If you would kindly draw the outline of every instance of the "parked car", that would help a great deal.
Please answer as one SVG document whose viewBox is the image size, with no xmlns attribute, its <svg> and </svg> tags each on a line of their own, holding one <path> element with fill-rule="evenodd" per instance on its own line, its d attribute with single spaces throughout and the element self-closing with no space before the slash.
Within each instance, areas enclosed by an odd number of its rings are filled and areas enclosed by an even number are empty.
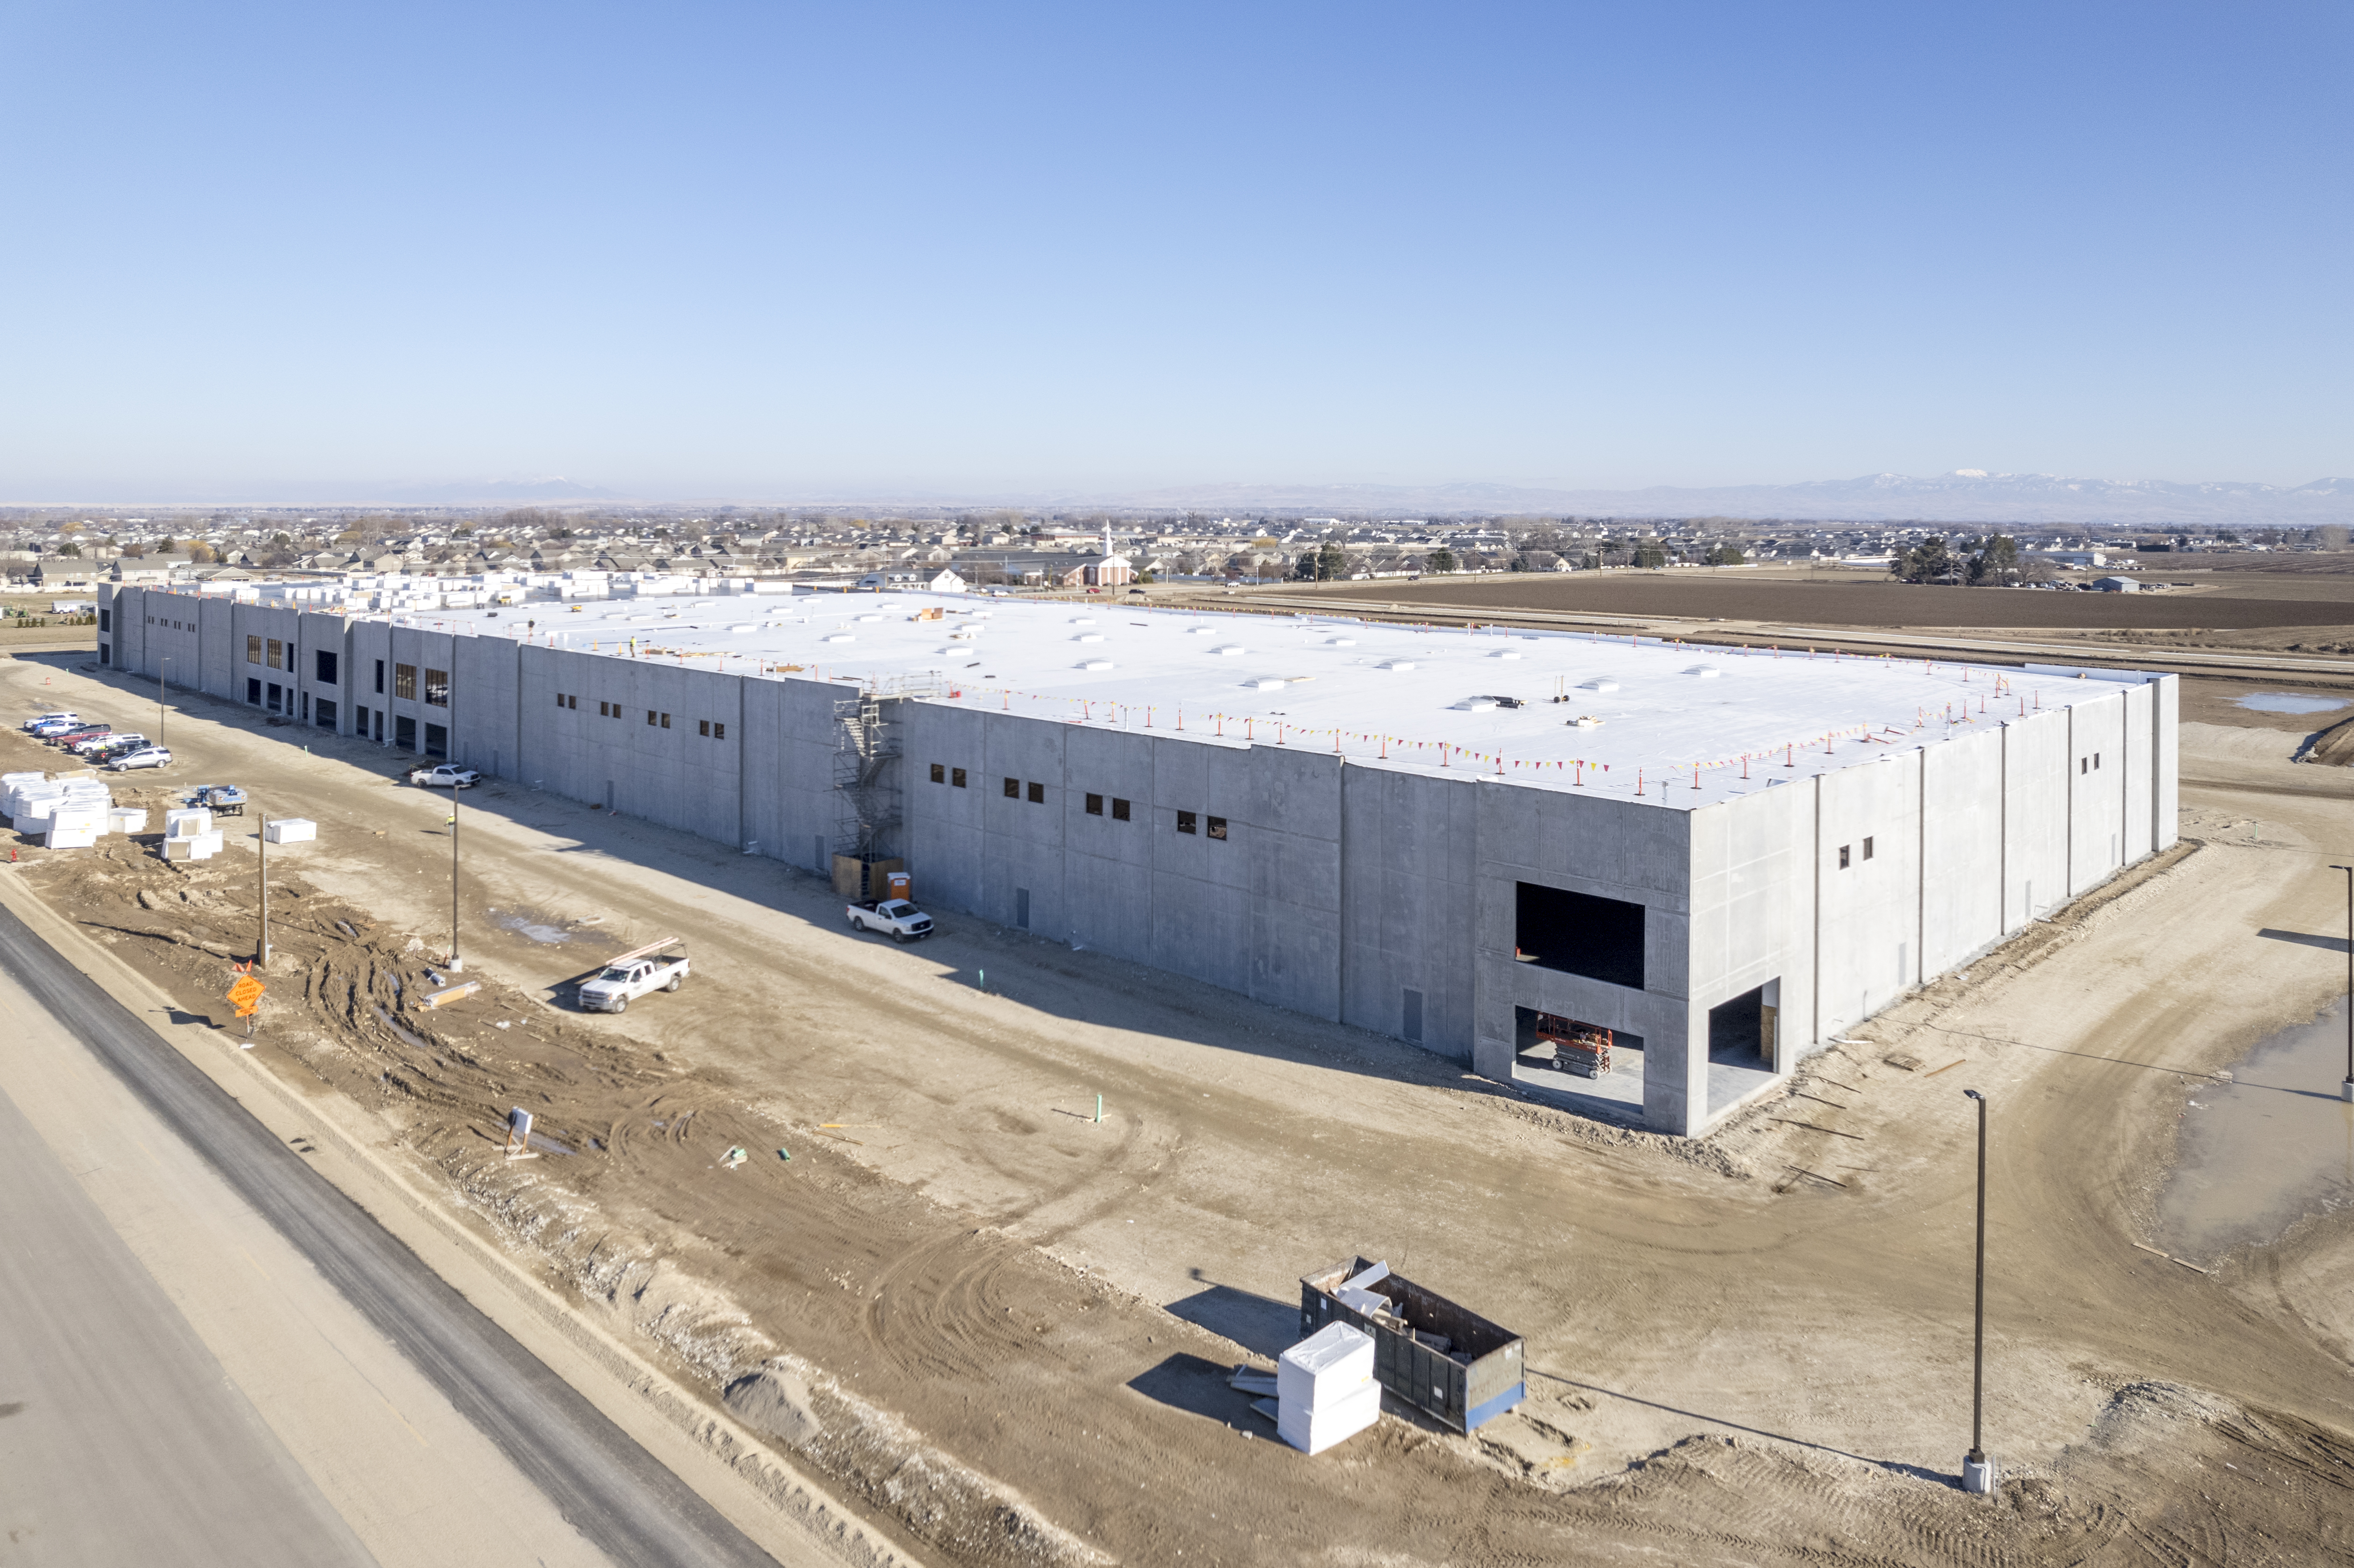
<svg viewBox="0 0 2354 1568">
<path fill-rule="evenodd" d="M 70 749 L 76 748 L 81 742 L 102 739 L 112 734 L 111 726 L 103 724 L 85 724 L 52 734 L 47 737 L 51 743 Z"/>
<path fill-rule="evenodd" d="M 143 735 L 111 732 L 70 742 L 69 748 L 79 755 L 94 760 L 144 747 L 150 743 Z"/>
<path fill-rule="evenodd" d="M 79 722 L 79 715 L 72 711 L 59 710 L 37 715 L 26 721 L 20 727 L 24 732 L 31 733 L 45 725 Z"/>
<path fill-rule="evenodd" d="M 674 945 L 672 938 L 615 958 L 596 978 L 580 985 L 578 997 L 583 1009 L 622 1013 L 630 1001 L 658 990 L 676 992 L 690 971 L 690 960 L 683 956 L 663 956 L 658 949 Z"/>
<path fill-rule="evenodd" d="M 173 759 L 173 755 L 168 749 L 159 747 L 145 747 L 109 761 L 107 765 L 111 770 L 121 771 L 159 768 L 169 765 Z"/>
<path fill-rule="evenodd" d="M 422 787 L 461 789 L 472 787 L 479 783 L 482 777 L 478 770 L 459 768 L 448 763 L 433 767 L 412 769 L 408 775 L 409 783 Z"/>
<path fill-rule="evenodd" d="M 847 921 L 855 931 L 885 931 L 899 942 L 925 938 L 933 933 L 934 922 L 911 901 L 896 899 L 851 904 L 846 910 Z"/>
<path fill-rule="evenodd" d="M 67 732 L 83 727 L 83 722 L 71 715 L 59 717 L 46 717 L 27 726 L 27 732 L 37 738 L 50 739 Z"/>
</svg>

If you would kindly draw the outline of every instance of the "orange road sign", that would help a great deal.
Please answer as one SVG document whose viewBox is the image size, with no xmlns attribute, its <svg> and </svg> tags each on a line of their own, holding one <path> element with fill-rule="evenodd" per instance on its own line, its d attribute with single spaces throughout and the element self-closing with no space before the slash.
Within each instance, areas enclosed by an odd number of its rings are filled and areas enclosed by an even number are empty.
<svg viewBox="0 0 2354 1568">
<path fill-rule="evenodd" d="M 235 1006 L 238 1017 L 251 1017 L 258 1010 L 258 1002 L 267 989 L 261 981 L 248 974 L 239 980 L 226 994 L 226 999 Z"/>
</svg>

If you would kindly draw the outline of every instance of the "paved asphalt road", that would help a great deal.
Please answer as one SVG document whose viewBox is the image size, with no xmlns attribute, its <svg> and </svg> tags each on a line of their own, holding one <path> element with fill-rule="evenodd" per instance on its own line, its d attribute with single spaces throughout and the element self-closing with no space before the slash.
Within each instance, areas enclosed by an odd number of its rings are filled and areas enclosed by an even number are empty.
<svg viewBox="0 0 2354 1568">
<path fill-rule="evenodd" d="M 0 1094 L 0 1563 L 170 1563 L 271 1568 L 335 1568 L 375 1562 L 15 1104 Z"/>
<path fill-rule="evenodd" d="M 159 1118 L 192 1147 L 544 1493 L 581 1535 L 618 1563 L 659 1568 L 773 1567 L 774 1561 L 498 1327 L 486 1319 L 146 1026 L 10 913 L 0 908 L 0 965 L 116 1074 Z M 245 1479 L 304 1541 L 328 1544 L 303 1556 L 246 1554 L 255 1563 L 368 1561 L 340 1520 L 302 1513 L 308 1483 L 295 1470 L 296 1491 L 249 1446 L 241 1452 Z M 260 1425 L 232 1389 L 201 1398 L 187 1385 L 186 1358 L 154 1390 L 159 1400 L 180 1396 L 166 1426 L 228 1433 Z M 0 1142 L 25 1142 L 49 1162 L 48 1179 L 73 1185 L 19 1118 L 0 1129 Z M 20 1200 L 0 1210 L 0 1231 L 15 1244 Z M 76 1330 L 60 1299 L 45 1308 L 57 1332 Z M 203 1561 L 168 1550 L 104 1561 Z M 35 1414 L 31 1399 L 0 1392 L 0 1400 L 27 1406 L 2 1426 Z M 74 1288 L 102 1287 L 104 1277 L 81 1275 Z M 46 1207 L 55 1210 L 70 1195 L 49 1192 Z M 21 1162 L 11 1162 L 0 1183 L 14 1181 Z M 236 1466 L 241 1451 L 229 1448 L 220 1461 Z"/>
</svg>

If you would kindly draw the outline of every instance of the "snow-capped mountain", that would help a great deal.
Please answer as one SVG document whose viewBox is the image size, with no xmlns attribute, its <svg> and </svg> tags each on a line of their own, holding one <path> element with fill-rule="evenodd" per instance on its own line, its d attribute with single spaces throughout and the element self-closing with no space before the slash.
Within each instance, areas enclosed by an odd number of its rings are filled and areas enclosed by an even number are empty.
<svg viewBox="0 0 2354 1568">
<path fill-rule="evenodd" d="M 2109 480 L 1963 470 L 1925 478 L 1889 473 L 1780 485 L 1597 491 L 1468 483 L 1428 486 L 1234 484 L 1177 488 L 1119 497 L 1116 503 L 1143 507 L 1236 508 L 1267 507 L 1396 512 L 1537 512 L 1628 517 L 1736 516 L 1760 518 L 2064 524 L 2274 526 L 2354 523 L 2354 479 L 2326 478 L 2292 489 L 2255 482 Z"/>
</svg>

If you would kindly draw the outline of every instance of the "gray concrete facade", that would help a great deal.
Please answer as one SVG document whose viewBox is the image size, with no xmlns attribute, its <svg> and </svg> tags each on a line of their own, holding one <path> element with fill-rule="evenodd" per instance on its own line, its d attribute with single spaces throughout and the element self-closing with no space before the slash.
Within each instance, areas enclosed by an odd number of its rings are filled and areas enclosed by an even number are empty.
<svg viewBox="0 0 2354 1568">
<path fill-rule="evenodd" d="M 1768 763 L 1743 794 L 1677 810 L 1498 776 L 1368 763 L 1311 749 L 1162 730 L 1114 729 L 910 697 L 886 702 L 901 810 L 890 833 L 923 902 L 1187 976 L 1286 1009 L 1389 1034 L 1510 1082 L 1522 1011 L 1563 1015 L 1642 1037 L 1644 1124 L 1670 1134 L 1700 1133 L 1746 1095 L 1711 1087 L 1710 1010 L 1762 991 L 1779 1022 L 1768 1070 L 1781 1074 L 1832 1037 L 2176 840 L 2177 681 L 2112 671 L 2071 678 L 2065 705 L 1952 726 L 1940 739 L 1839 743 L 1853 762 L 1776 783 Z M 159 589 L 102 588 L 101 649 L 109 664 L 153 678 L 170 657 L 169 683 L 267 708 L 270 685 L 295 721 L 379 740 L 825 873 L 841 844 L 840 705 L 856 688 L 797 673 L 742 674 Z M 1527 961 L 1515 929 L 1522 883 L 1640 905 L 1644 973 L 1638 989 Z"/>
</svg>

